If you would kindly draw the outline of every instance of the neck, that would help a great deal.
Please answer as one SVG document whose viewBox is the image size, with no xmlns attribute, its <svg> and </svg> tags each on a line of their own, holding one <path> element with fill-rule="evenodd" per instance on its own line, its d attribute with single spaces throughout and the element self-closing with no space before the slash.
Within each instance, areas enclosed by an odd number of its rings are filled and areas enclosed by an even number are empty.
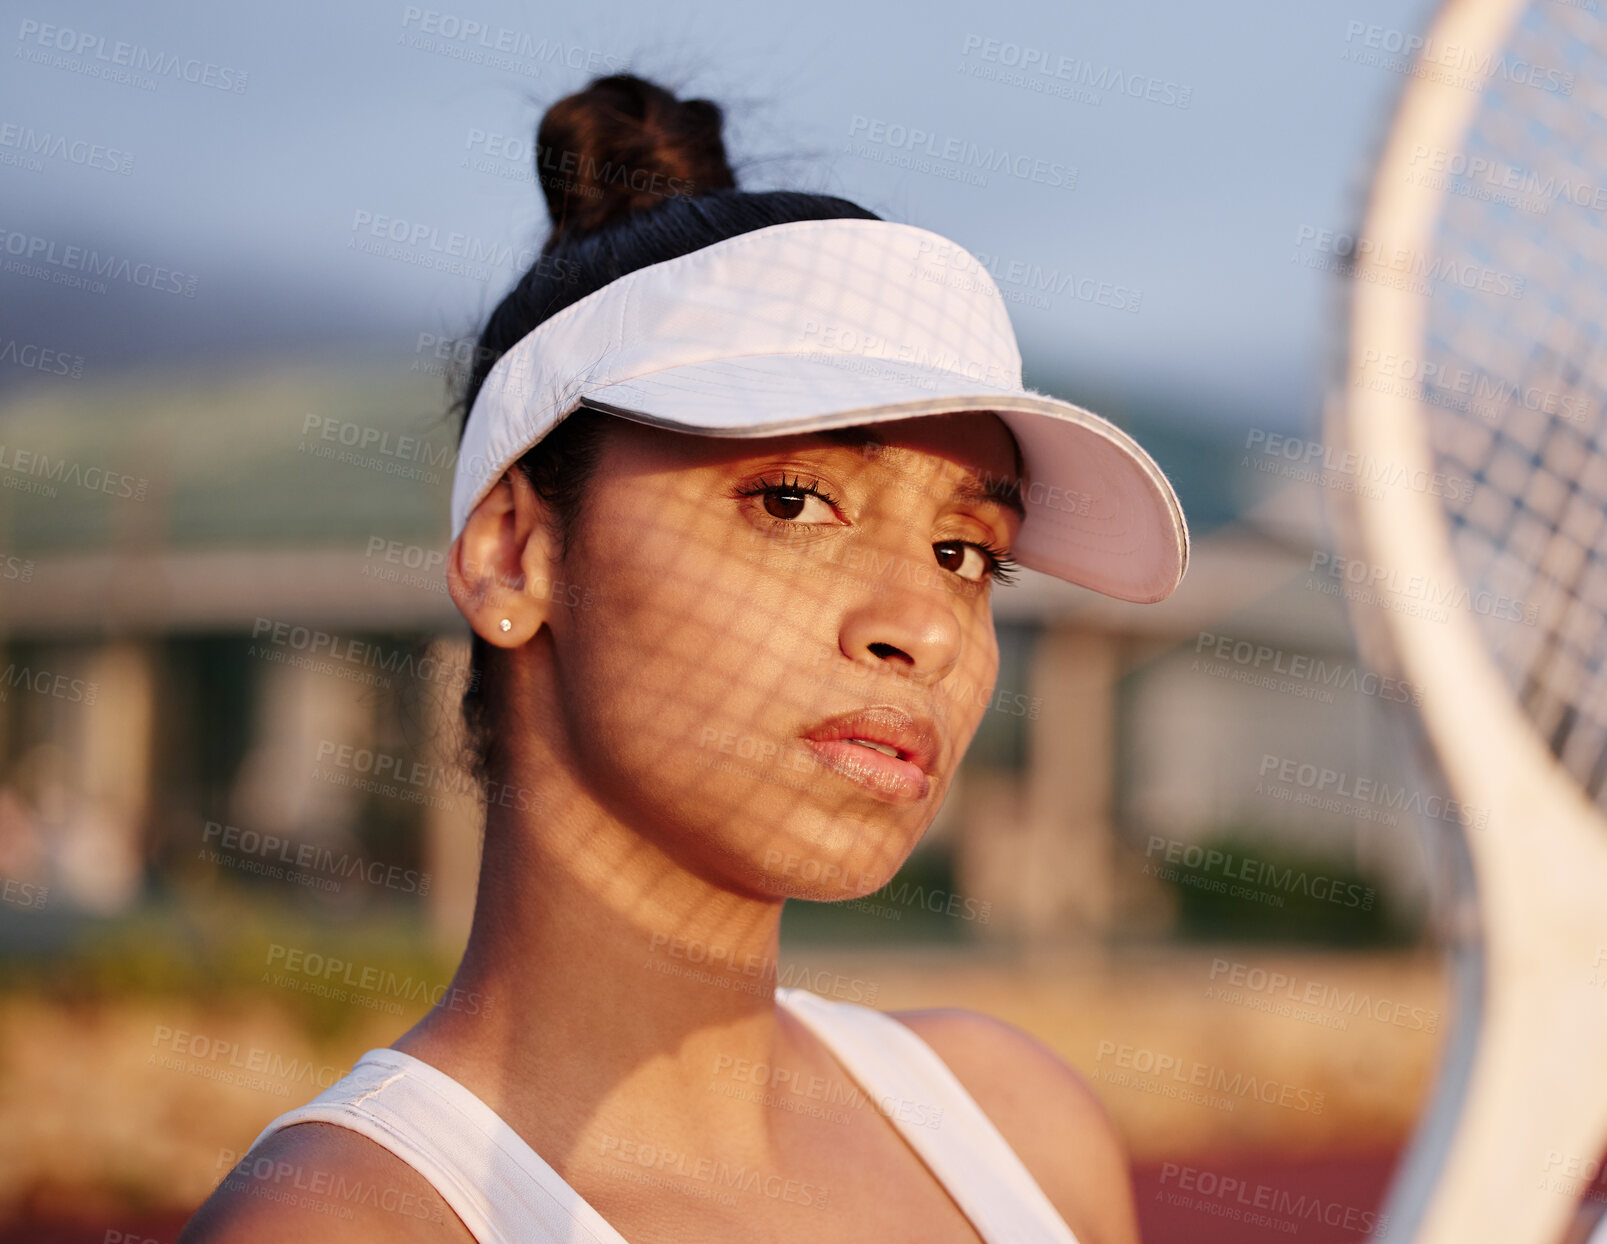
<svg viewBox="0 0 1607 1244">
<path fill-rule="evenodd" d="M 706 1154 L 729 1150 L 732 1136 L 755 1138 L 761 1153 L 780 1113 L 744 1096 L 715 1092 L 749 1065 L 820 1071 L 821 1052 L 775 1002 L 781 901 L 731 892 L 688 870 L 591 796 L 563 763 L 521 763 L 518 772 L 545 775 L 529 811 L 494 806 L 489 810 L 474 921 L 450 997 L 478 999 L 477 1010 L 436 1007 L 394 1046 L 443 1069 L 483 1099 L 550 1161 L 615 1138 Z"/>
</svg>

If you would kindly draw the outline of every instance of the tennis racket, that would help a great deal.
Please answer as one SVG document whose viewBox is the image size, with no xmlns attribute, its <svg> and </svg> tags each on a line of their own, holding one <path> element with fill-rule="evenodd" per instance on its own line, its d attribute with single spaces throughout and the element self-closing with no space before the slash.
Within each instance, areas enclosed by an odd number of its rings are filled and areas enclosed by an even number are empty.
<svg viewBox="0 0 1607 1244">
<path fill-rule="evenodd" d="M 1351 616 L 1365 657 L 1423 689 L 1415 720 L 1426 772 L 1471 815 L 1434 822 L 1430 845 L 1456 897 L 1444 908 L 1457 1011 L 1431 1101 L 1392 1186 L 1382 1238 L 1419 1244 L 1557 1244 L 1607 1140 L 1607 437 L 1607 28 L 1599 0 L 1449 0 L 1409 57 L 1388 58 L 1413 40 L 1365 31 L 1355 41 L 1378 44 L 1375 64 L 1406 76 L 1399 105 L 1375 169 L 1363 220 L 1341 266 L 1349 328 L 1339 380 L 1325 414 L 1328 453 L 1382 486 L 1336 493 L 1335 529 Z"/>
</svg>

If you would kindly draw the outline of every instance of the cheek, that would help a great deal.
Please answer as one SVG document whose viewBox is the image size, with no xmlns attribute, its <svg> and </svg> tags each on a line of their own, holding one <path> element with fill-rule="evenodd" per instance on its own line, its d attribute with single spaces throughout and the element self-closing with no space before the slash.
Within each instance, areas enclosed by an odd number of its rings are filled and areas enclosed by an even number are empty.
<svg viewBox="0 0 1607 1244">
<path fill-rule="evenodd" d="M 951 714 L 958 752 L 963 753 L 963 745 L 968 746 L 993 700 L 993 690 L 999 663 L 996 635 L 988 613 L 980 613 L 965 622 L 964 648 L 955 668 L 944 682 L 944 689 L 951 702 Z"/>
<path fill-rule="evenodd" d="M 859 876 L 893 871 L 923 830 L 932 809 L 881 807 L 867 813 L 859 791 L 819 772 L 795 735 L 849 698 L 866 700 L 876 685 L 843 679 L 838 641 L 843 606 L 858 598 L 840 571 L 800 548 L 753 536 L 744 526 L 692 519 L 680 531 L 651 520 L 654 508 L 621 506 L 595 510 L 573 548 L 565 572 L 594 602 L 557 621 L 559 694 L 568 742 L 592 789 L 605 793 L 621 813 L 680 841 L 719 844 L 720 860 L 747 857 L 753 866 L 775 850 L 818 858 Z M 946 717 L 957 760 L 981 721 L 997 666 L 997 647 L 986 603 L 955 602 L 963 629 L 963 650 L 932 710 Z"/>
<path fill-rule="evenodd" d="M 672 530 L 649 523 L 614 522 L 578 550 L 573 574 L 592 592 L 593 607 L 575 611 L 566 625 L 558 674 L 575 747 L 625 780 L 654 781 L 672 798 L 676 783 L 665 786 L 666 756 L 743 744 L 745 735 L 772 735 L 794 717 L 809 713 L 807 674 L 826 641 L 814 633 L 824 616 L 806 591 L 779 592 L 739 544 L 743 532 L 698 533 Z"/>
</svg>

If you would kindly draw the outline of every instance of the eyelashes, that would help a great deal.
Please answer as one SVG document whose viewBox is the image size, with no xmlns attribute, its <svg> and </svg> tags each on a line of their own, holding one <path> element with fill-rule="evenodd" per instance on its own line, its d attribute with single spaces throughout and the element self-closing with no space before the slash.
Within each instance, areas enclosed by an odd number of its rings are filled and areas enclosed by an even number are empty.
<svg viewBox="0 0 1607 1244">
<path fill-rule="evenodd" d="M 816 498 L 836 512 L 840 509 L 839 503 L 820 480 L 796 475 L 789 479 L 783 471 L 778 482 L 763 476 L 735 490 L 733 495 L 740 498 L 784 496 Z M 975 549 L 986 561 L 985 580 L 1004 585 L 1014 582 L 1020 569 L 1019 564 L 1004 550 L 987 541 L 965 540 L 942 540 L 934 543 L 933 548 L 958 547 Z M 796 525 L 797 515 L 785 517 L 771 513 L 767 504 L 764 516 L 776 525 Z"/>
<path fill-rule="evenodd" d="M 1021 567 L 1009 554 L 988 542 L 974 541 L 962 541 L 972 547 L 978 549 L 989 561 L 989 579 L 1001 585 L 1007 585 L 1015 581 Z"/>
<path fill-rule="evenodd" d="M 827 491 L 819 480 L 812 479 L 806 480 L 801 476 L 796 476 L 789 482 L 784 471 L 779 483 L 774 483 L 765 478 L 761 477 L 745 488 L 738 489 L 736 495 L 744 497 L 761 496 L 767 494 L 788 492 L 816 496 L 835 511 L 840 508 L 837 499 Z"/>
</svg>

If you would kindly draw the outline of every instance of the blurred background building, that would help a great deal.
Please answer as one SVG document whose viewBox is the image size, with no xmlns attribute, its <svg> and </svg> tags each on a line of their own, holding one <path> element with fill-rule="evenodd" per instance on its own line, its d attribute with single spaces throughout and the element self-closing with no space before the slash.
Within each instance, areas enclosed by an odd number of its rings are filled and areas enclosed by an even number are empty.
<svg viewBox="0 0 1607 1244">
<path fill-rule="evenodd" d="M 1402 78 L 1352 59 L 1357 30 L 1417 31 L 1428 6 L 1008 5 L 832 5 L 753 12 L 736 4 L 548 6 L 489 0 L 450 10 L 366 0 L 257 10 L 64 2 L 17 14 L 0 37 L 0 518 L 0 1240 L 168 1240 L 263 1124 L 408 1027 L 427 1004 L 370 994 L 335 1000 L 278 984 L 266 969 L 286 946 L 374 965 L 432 986 L 449 979 L 471 910 L 482 806 L 453 754 L 468 637 L 441 574 L 457 431 L 447 416 L 447 365 L 535 254 L 545 231 L 529 143 L 541 110 L 594 75 L 625 67 L 721 103 L 743 187 L 821 189 L 952 238 L 982 257 L 1011 307 L 1032 385 L 1105 414 L 1138 437 L 1177 484 L 1196 544 L 1184 586 L 1161 606 L 1126 606 L 1030 573 L 994 597 L 1002 664 L 991 706 L 937 823 L 894 883 L 859 904 L 788 904 L 783 945 L 795 960 L 879 983 L 878 1007 L 965 1005 L 1020 1023 L 1082 1071 L 1130 1144 L 1148 1241 L 1277 1238 L 1163 1199 L 1180 1166 L 1238 1176 L 1369 1213 L 1428 1088 L 1444 1026 L 1374 1022 L 1371 1001 L 1405 1001 L 1439 1021 L 1446 1001 L 1434 935 L 1436 838 L 1452 829 L 1409 810 L 1434 794 L 1414 773 L 1401 696 L 1359 665 L 1331 568 L 1325 506 L 1361 480 L 1309 469 L 1336 336 L 1334 284 L 1315 239 L 1354 226 L 1361 183 Z M 1320 1115 L 1243 1101 L 1232 1111 L 1179 1103 L 1102 1078 L 1113 1042 L 1166 1050 L 1327 1095 Z M 1294 1018 L 1218 988 L 1253 971 L 1296 978 L 1341 1001 Z M 1055 186 L 924 154 L 913 134 L 1062 169 Z M 1259 878 L 1247 896 L 1224 885 L 1227 859 Z M 1301 1240 L 1353 1239 L 1312 1219 L 1298 1223 Z"/>
<path fill-rule="evenodd" d="M 311 367 L 108 386 L 36 384 L 5 408 L 4 443 L 16 462 L 0 495 L 0 542 L 17 571 L 4 604 L 0 852 L 9 878 L 50 893 L 52 909 L 109 917 L 168 897 L 174 886 L 221 883 L 205 851 L 225 848 L 222 826 L 257 835 L 254 856 L 281 864 L 303 844 L 431 872 L 421 914 L 448 949 L 466 932 L 482 808 L 454 757 L 469 632 L 445 591 L 443 518 L 456 452 L 438 367 L 426 359 L 368 373 Z M 1178 888 L 1141 869 L 1164 861 L 1151 839 L 1207 844 L 1238 837 L 1276 858 L 1291 851 L 1373 879 L 1388 905 L 1414 913 L 1426 896 L 1421 856 L 1405 815 L 1375 822 L 1267 797 L 1260 768 L 1269 754 L 1407 785 L 1409 768 L 1380 726 L 1337 599 L 1321 592 L 1321 490 L 1266 476 L 1264 450 L 1235 453 L 1227 437 L 1129 417 L 1126 422 L 1177 480 L 1197 545 L 1183 589 L 1161 606 L 1131 607 L 1032 573 L 995 599 L 1003 650 L 1000 676 L 958 787 L 922 851 L 947 888 L 991 905 L 975 933 L 1057 941 L 1175 930 Z M 1272 927 L 1298 933 L 1277 910 L 1259 914 Z"/>
</svg>

